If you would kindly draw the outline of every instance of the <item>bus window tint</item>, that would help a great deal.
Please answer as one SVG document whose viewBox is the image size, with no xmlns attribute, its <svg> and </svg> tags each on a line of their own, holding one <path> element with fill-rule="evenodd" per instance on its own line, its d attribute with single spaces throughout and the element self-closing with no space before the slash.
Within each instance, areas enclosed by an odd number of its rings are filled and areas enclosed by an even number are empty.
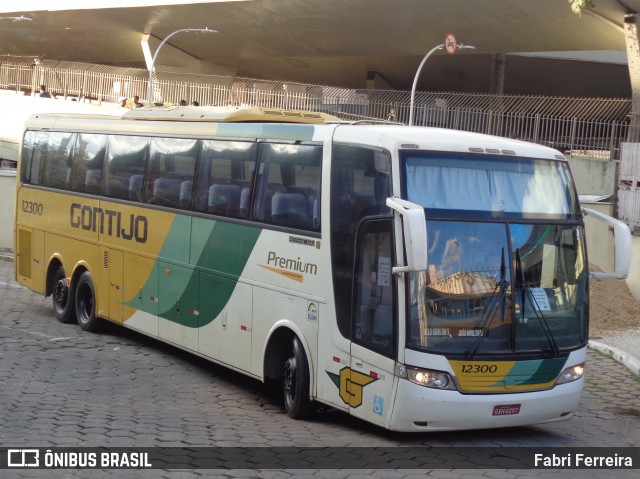
<svg viewBox="0 0 640 479">
<path fill-rule="evenodd" d="M 202 151 L 199 162 L 196 183 L 194 207 L 198 211 L 235 218 L 248 218 L 251 182 L 255 165 L 254 154 L 255 144 L 247 142 L 207 140 L 202 142 Z"/>
<path fill-rule="evenodd" d="M 194 172 L 200 145 L 200 141 L 193 139 L 163 138 L 152 138 L 150 144 L 150 150 L 149 154 L 150 160 L 144 197 L 146 203 L 186 209 L 191 209 Z M 142 180 L 139 185 L 134 184 L 130 190 L 132 195 L 142 195 Z"/>
<path fill-rule="evenodd" d="M 71 180 L 71 189 L 76 192 L 95 194 L 99 194 L 103 163 L 106 150 L 107 136 L 99 134 L 79 134 L 73 157 L 73 162 Z"/>
<path fill-rule="evenodd" d="M 141 201 L 141 187 L 144 173 L 149 139 L 144 137 L 117 135 L 110 135 L 107 157 L 106 172 L 106 178 L 104 184 L 104 194 L 112 198 L 127 199 Z"/>
<path fill-rule="evenodd" d="M 384 214 L 389 214 L 390 210 L 386 205 L 386 199 L 390 192 L 389 164 L 390 156 L 385 152 L 369 148 L 347 145 L 335 145 L 333 152 L 331 180 L 331 197 L 330 201 L 332 258 L 332 265 L 334 273 L 334 289 L 338 326 L 343 336 L 350 337 L 351 332 L 349 319 L 351 315 L 354 250 L 356 230 L 364 218 Z"/>
<path fill-rule="evenodd" d="M 319 217 L 319 195 L 322 157 L 322 147 L 312 145 L 296 145 L 262 144 L 259 168 L 253 207 L 254 219 L 277 225 L 318 231 L 320 226 Z"/>
<path fill-rule="evenodd" d="M 393 357 L 395 346 L 395 337 L 393 279 L 390 268 L 393 263 L 391 246 L 392 242 L 391 228 L 392 224 L 390 220 L 372 220 L 364 223 L 359 234 L 357 268 L 356 296 L 352 337 L 358 343 L 368 348 L 381 353 L 389 357 Z"/>
<path fill-rule="evenodd" d="M 59 189 L 68 189 L 71 175 L 71 153 L 75 138 L 75 134 L 63 132 L 53 132 L 40 136 L 44 141 L 38 143 L 39 157 L 42 167 L 42 185 Z"/>
</svg>

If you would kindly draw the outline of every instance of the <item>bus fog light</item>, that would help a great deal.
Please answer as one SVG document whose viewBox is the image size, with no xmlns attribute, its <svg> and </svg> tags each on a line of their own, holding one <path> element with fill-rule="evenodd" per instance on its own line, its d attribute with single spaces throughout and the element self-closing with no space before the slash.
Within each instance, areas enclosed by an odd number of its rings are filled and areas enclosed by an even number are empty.
<svg viewBox="0 0 640 479">
<path fill-rule="evenodd" d="M 422 386 L 436 389 L 451 390 L 455 390 L 456 388 L 451 377 L 448 373 L 444 372 L 411 368 L 407 368 L 407 373 L 409 381 Z"/>
<path fill-rule="evenodd" d="M 584 371 L 584 363 L 577 365 L 565 369 L 560 375 L 558 380 L 556 384 L 563 384 L 575 381 L 583 377 Z"/>
</svg>

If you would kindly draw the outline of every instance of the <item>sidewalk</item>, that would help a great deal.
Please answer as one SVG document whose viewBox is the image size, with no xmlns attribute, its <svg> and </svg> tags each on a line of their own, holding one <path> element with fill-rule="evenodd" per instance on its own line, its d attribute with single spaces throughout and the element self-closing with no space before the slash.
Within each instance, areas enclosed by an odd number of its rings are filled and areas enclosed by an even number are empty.
<svg viewBox="0 0 640 479">
<path fill-rule="evenodd" d="M 595 337 L 589 340 L 589 347 L 611 357 L 625 366 L 636 375 L 640 377 L 640 328 L 635 328 L 615 335 L 600 337 Z"/>
</svg>

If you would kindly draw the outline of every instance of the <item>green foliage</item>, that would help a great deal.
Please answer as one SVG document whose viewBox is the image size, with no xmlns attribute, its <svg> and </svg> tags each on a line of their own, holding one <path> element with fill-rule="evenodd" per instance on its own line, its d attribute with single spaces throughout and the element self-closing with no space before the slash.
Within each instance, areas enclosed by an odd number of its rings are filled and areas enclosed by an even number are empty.
<svg viewBox="0 0 640 479">
<path fill-rule="evenodd" d="M 585 10 L 589 10 L 594 8 L 594 4 L 593 0 L 568 0 L 568 1 L 573 12 L 579 15 Z"/>
</svg>

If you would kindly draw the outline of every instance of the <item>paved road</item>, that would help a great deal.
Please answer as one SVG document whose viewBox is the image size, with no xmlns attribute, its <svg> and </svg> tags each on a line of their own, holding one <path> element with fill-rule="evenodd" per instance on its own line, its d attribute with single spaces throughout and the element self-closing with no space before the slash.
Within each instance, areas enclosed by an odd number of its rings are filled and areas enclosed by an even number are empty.
<svg viewBox="0 0 640 479">
<path fill-rule="evenodd" d="M 181 351 L 114 325 L 101 335 L 82 332 L 77 325 L 62 325 L 52 316 L 50 300 L 29 292 L 12 281 L 12 262 L 0 260 L 0 447 L 168 446 L 375 446 L 538 447 L 640 446 L 640 382 L 626 369 L 612 360 L 589 352 L 587 383 L 579 414 L 571 420 L 560 424 L 485 431 L 418 434 L 396 434 L 371 426 L 334 411 L 323 411 L 312 421 L 294 421 L 288 418 L 277 403 L 264 396 L 261 384 Z M 638 478 L 638 471 L 568 470 L 361 470 L 259 470 L 236 469 L 212 471 L 114 471 L 82 470 L 46 471 L 24 470 L 0 471 L 0 477 L 117 477 L 182 478 L 211 477 L 310 478 L 381 477 L 398 478 L 427 477 L 446 478 L 451 477 L 508 479 L 522 477 L 589 477 Z"/>
</svg>

